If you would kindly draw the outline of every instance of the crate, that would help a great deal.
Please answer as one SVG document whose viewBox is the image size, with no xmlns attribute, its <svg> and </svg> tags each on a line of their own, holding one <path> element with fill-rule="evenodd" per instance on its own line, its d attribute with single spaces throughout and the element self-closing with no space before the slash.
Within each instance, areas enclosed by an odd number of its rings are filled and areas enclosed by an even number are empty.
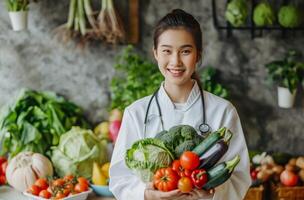
<svg viewBox="0 0 304 200">
<path fill-rule="evenodd" d="M 250 187 L 248 191 L 247 192 L 246 196 L 245 196 L 244 200 L 263 200 L 264 193 L 264 189 L 265 190 L 263 185 L 261 185 L 257 187 Z"/>
<path fill-rule="evenodd" d="M 281 185 L 277 185 L 271 184 L 271 199 L 274 200 L 304 200 L 304 186 L 303 186 L 285 187 Z"/>
</svg>

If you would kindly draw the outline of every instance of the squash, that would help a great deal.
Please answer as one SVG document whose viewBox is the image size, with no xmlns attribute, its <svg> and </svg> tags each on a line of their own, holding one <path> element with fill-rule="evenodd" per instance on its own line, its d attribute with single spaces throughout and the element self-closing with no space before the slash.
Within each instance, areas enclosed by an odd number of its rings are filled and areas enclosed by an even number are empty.
<svg viewBox="0 0 304 200">
<path fill-rule="evenodd" d="M 9 162 L 6 172 L 6 177 L 9 184 L 17 190 L 23 192 L 27 189 L 32 185 L 33 185 L 38 178 L 45 178 L 48 176 L 52 176 L 53 174 L 53 167 L 49 159 L 43 155 L 38 153 L 28 152 L 21 152 Z"/>
</svg>

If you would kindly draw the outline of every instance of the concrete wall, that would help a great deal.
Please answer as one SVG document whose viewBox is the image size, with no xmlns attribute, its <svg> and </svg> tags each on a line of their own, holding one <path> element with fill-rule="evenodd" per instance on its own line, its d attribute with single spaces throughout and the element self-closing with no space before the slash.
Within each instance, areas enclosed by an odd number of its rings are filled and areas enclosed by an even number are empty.
<svg viewBox="0 0 304 200">
<path fill-rule="evenodd" d="M 295 109 L 284 109 L 278 108 L 276 100 L 276 88 L 265 84 L 266 73 L 264 64 L 275 59 L 280 59 L 287 49 L 294 48 L 303 52 L 304 48 L 303 32 L 293 35 L 285 39 L 281 39 L 281 34 L 277 32 L 265 33 L 262 37 L 251 40 L 249 32 L 234 32 L 233 37 L 227 39 L 224 32 L 220 32 L 215 29 L 212 22 L 211 0 L 146 0 L 141 2 L 140 12 L 141 16 L 141 27 L 140 34 L 141 40 L 137 47 L 142 54 L 151 58 L 152 38 L 153 27 L 156 21 L 166 13 L 174 8 L 182 8 L 191 13 L 200 21 L 204 34 L 204 55 L 203 65 L 209 64 L 217 68 L 221 71 L 222 80 L 226 87 L 230 89 L 231 100 L 238 110 L 242 123 L 248 145 L 251 149 L 257 149 L 275 151 L 283 151 L 292 153 L 303 154 L 304 125 L 303 98 L 302 92 L 299 92 Z M 78 49 L 72 44 L 64 45 L 54 37 L 54 29 L 66 21 L 68 6 L 68 0 L 41 0 L 40 3 L 31 5 L 29 17 L 29 30 L 20 32 L 12 32 L 7 12 L 4 5 L 4 1 L 0 1 L 0 107 L 9 101 L 21 88 L 26 87 L 41 90 L 51 90 L 63 95 L 83 108 L 91 121 L 97 122 L 107 118 L 107 107 L 110 103 L 109 82 L 114 73 L 114 57 L 122 50 L 124 46 L 109 47 L 96 42 L 83 50 Z M 224 0 L 218 0 L 219 10 L 223 10 Z M 99 1 L 93 0 L 95 6 Z"/>
</svg>

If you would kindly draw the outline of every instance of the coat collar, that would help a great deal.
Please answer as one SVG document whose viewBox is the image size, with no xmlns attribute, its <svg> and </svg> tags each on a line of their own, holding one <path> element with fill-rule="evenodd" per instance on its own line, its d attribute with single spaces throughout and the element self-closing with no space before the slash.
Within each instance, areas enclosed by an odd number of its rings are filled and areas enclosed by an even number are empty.
<svg viewBox="0 0 304 200">
<path fill-rule="evenodd" d="M 185 112 L 189 109 L 190 109 L 193 104 L 199 99 L 200 95 L 200 90 L 198 85 L 196 81 L 194 79 L 194 84 L 183 109 L 179 110 L 176 110 L 177 111 Z M 162 82 L 158 94 L 159 101 L 161 108 L 164 108 L 161 110 L 168 108 L 174 110 L 176 109 L 174 104 L 168 95 L 164 88 L 164 82 Z M 162 112 L 164 112 L 163 110 Z"/>
</svg>

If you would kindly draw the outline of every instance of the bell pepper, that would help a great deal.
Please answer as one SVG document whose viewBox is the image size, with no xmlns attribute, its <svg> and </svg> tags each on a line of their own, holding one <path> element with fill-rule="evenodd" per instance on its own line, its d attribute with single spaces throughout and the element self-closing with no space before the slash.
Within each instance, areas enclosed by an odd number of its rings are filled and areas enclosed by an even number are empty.
<svg viewBox="0 0 304 200">
<path fill-rule="evenodd" d="M 197 169 L 193 171 L 191 175 L 191 179 L 193 184 L 196 188 L 200 189 L 206 184 L 208 180 L 207 173 L 205 169 Z"/>
</svg>

